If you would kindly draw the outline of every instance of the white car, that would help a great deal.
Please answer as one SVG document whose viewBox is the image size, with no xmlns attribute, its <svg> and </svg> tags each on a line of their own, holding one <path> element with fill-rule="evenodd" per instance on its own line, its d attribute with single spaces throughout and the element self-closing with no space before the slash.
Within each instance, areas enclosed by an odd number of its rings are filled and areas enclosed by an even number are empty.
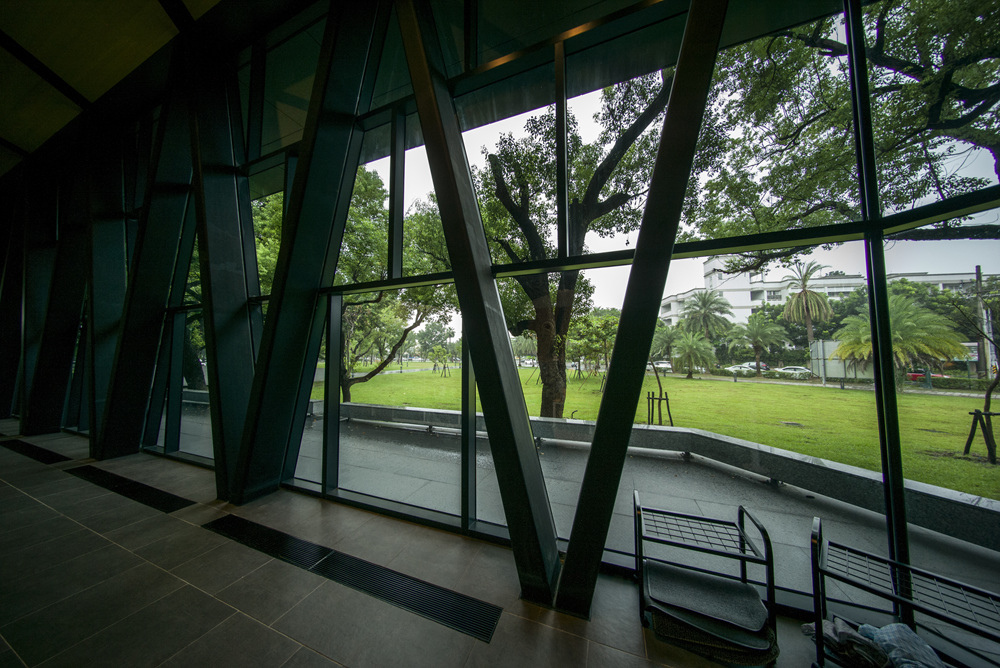
<svg viewBox="0 0 1000 668">
<path fill-rule="evenodd" d="M 746 364 L 739 364 L 724 368 L 727 372 L 748 371 L 756 371 L 756 367 L 754 365 Z"/>
<path fill-rule="evenodd" d="M 773 370 L 780 373 L 811 373 L 811 370 L 805 367 L 799 366 L 787 366 Z"/>
<path fill-rule="evenodd" d="M 672 369 L 672 365 L 670 361 L 664 361 L 658 361 L 653 363 L 653 366 L 658 369 L 670 370 Z"/>
</svg>

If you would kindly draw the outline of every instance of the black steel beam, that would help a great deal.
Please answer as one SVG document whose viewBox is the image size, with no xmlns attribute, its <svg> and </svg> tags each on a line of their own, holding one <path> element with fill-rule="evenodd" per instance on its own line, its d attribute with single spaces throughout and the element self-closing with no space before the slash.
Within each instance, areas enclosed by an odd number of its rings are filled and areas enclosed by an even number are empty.
<svg viewBox="0 0 1000 668">
<path fill-rule="evenodd" d="M 246 155 L 249 162 L 261 157 L 262 138 L 263 132 L 265 74 L 267 49 L 263 41 L 257 41 L 251 48 L 250 76 L 248 100 L 248 115 L 247 126 Z"/>
<path fill-rule="evenodd" d="M 92 399 L 87 406 L 91 439 L 97 439 L 101 429 L 127 286 L 127 262 L 123 148 L 118 131 L 105 131 L 91 147 L 92 163 L 87 176 L 89 196 L 88 203 L 89 222 L 88 226 L 89 280 L 90 289 L 87 304 L 87 367 L 89 371 L 89 394 Z"/>
<path fill-rule="evenodd" d="M 186 94 L 186 60 L 182 45 L 178 44 L 172 64 L 170 94 L 162 105 L 150 168 L 151 172 L 139 226 L 139 235 L 132 260 L 118 344 L 110 379 L 102 430 L 97 439 L 91 439 L 91 455 L 96 459 L 107 459 L 137 452 L 142 437 L 145 415 L 155 368 L 163 314 L 168 304 L 175 265 L 184 264 L 186 274 L 186 260 L 178 257 L 178 249 L 191 188 L 192 168 L 188 98 Z"/>
<path fill-rule="evenodd" d="M 440 44 L 428 4 L 422 1 L 418 8 L 412 0 L 400 0 L 396 5 L 406 55 L 450 259 L 472 362 L 480 381 L 478 385 L 522 592 L 524 598 L 547 605 L 551 602 L 560 568 L 554 521 L 508 337 L 496 284 L 491 275 L 491 260 L 454 105 L 445 80 Z"/>
<path fill-rule="evenodd" d="M 682 212 L 684 193 L 689 179 L 713 71 L 728 0 L 691 2 L 656 158 L 626 291 L 620 320 L 581 490 L 556 603 L 559 608 L 584 617 L 589 616 L 592 598 L 617 495 L 659 309 Z"/>
<path fill-rule="evenodd" d="M 322 286 L 333 278 L 360 152 L 360 133 L 354 124 L 359 112 L 368 110 L 388 21 L 389 3 L 340 3 L 327 21 L 293 184 L 286 197 L 287 211 L 283 223 L 283 236 L 247 413 L 232 501 L 242 503 L 277 489 L 284 475 L 286 450 L 302 434 L 293 435 L 299 412 L 305 410 L 300 390 L 304 373 L 313 374 L 322 332 L 313 331 Z"/>
<path fill-rule="evenodd" d="M 404 190 L 406 117 L 401 107 L 397 107 L 393 112 L 390 128 L 391 136 L 389 199 L 388 257 L 389 279 L 402 278 L 404 235 L 404 218 L 405 194 Z"/>
<path fill-rule="evenodd" d="M 468 335 L 464 330 L 462 335 L 461 422 L 461 520 L 464 529 L 471 529 L 477 518 L 477 423 L 476 400 L 476 381 L 468 341 Z"/>
<path fill-rule="evenodd" d="M 27 399 L 27 392 L 31 386 L 40 345 L 56 254 L 56 244 L 57 190 L 49 181 L 48 175 L 36 172 L 29 172 L 24 181 L 24 237 L 21 348 L 22 352 L 17 379 L 17 389 L 14 400 L 13 412 L 20 415 Z"/>
<path fill-rule="evenodd" d="M 327 299 L 328 311 L 326 337 L 326 364 L 324 376 L 324 418 L 322 472 L 322 490 L 325 495 L 339 488 L 340 439 L 340 386 L 339 381 L 343 357 L 342 352 L 342 329 L 343 299 L 342 295 L 329 295 Z"/>
<path fill-rule="evenodd" d="M 83 110 L 91 107 L 91 102 L 81 93 L 73 87 L 5 32 L 0 31 L 0 47 L 6 50 L 15 58 L 63 95 Z"/>
<path fill-rule="evenodd" d="M 243 249 L 243 271 L 245 278 L 252 342 L 253 360 L 256 360 L 263 329 L 263 311 L 260 299 L 260 286 L 255 233 L 254 229 L 249 180 L 246 168 L 247 161 L 245 147 L 239 84 L 237 74 L 233 73 L 226 77 L 226 85 L 228 89 L 230 120 L 233 137 L 233 148 L 236 168 L 240 175 L 237 179 L 236 203 L 239 208 L 239 219 L 241 223 L 241 241 Z"/>
<path fill-rule="evenodd" d="M 2 224 L 9 230 L 2 275 L 0 273 L 0 418 L 7 418 L 11 416 L 22 349 L 21 333 L 22 321 L 22 289 L 24 277 L 24 238 L 21 199 L 13 192 L 3 194 L 6 202 Z"/>
<path fill-rule="evenodd" d="M 872 356 L 875 378 L 877 415 L 878 419 L 889 558 L 905 564 L 910 562 L 905 503 L 905 493 L 895 386 L 895 372 L 888 292 L 882 234 L 878 229 L 864 235 L 870 321 L 873 346 Z M 866 221 L 881 222 L 881 213 L 871 112 L 867 62 L 861 4 L 859 0 L 844 0 L 845 18 L 848 35 L 848 53 L 862 211 Z M 904 622 L 913 627 L 913 608 L 904 605 L 899 611 Z M 909 582 L 899 584 L 906 589 L 910 586 Z"/>
<path fill-rule="evenodd" d="M 195 23 L 194 18 L 182 0 L 158 0 L 161 7 L 170 19 L 179 32 L 187 32 Z"/>
<path fill-rule="evenodd" d="M 191 149 L 194 162 L 194 189 L 206 348 L 206 363 L 217 494 L 219 499 L 229 499 L 253 377 L 254 351 L 249 302 L 245 231 L 253 225 L 246 217 L 251 216 L 247 178 L 239 172 L 238 154 L 242 155 L 243 138 L 231 121 L 240 102 L 226 75 L 212 67 L 203 57 L 197 74 L 193 73 L 197 86 L 191 123 Z"/>
<path fill-rule="evenodd" d="M 556 167 L 557 253 L 558 258 L 566 258 L 569 254 L 571 243 L 569 239 L 569 204 L 568 193 L 569 189 L 568 126 L 568 107 L 566 81 L 566 65 L 565 42 L 555 42 L 554 49 L 555 98 Z"/>
<path fill-rule="evenodd" d="M 52 275 L 39 345 L 32 378 L 21 414 L 21 433 L 25 435 L 52 433 L 60 431 L 75 350 L 78 338 L 86 286 L 86 277 L 89 266 L 86 217 L 87 188 L 84 179 L 69 177 L 70 181 L 59 206 L 58 239 Z"/>
</svg>

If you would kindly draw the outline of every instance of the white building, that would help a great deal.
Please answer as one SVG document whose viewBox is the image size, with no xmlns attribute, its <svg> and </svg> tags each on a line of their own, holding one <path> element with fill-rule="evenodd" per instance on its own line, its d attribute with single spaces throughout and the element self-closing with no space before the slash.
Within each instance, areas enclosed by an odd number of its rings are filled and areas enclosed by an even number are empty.
<svg viewBox="0 0 1000 668">
<path fill-rule="evenodd" d="M 704 261 L 704 285 L 680 293 L 666 296 L 661 300 L 660 317 L 668 325 L 676 325 L 681 317 L 685 302 L 697 293 L 715 289 L 730 303 L 733 313 L 733 322 L 745 324 L 750 315 L 766 303 L 784 304 L 791 292 L 788 280 L 765 280 L 764 275 L 759 273 L 728 274 L 724 270 L 726 256 L 713 256 Z M 815 277 L 809 281 L 810 290 L 827 295 L 831 299 L 841 298 L 867 283 L 863 274 L 837 274 L 831 270 L 825 275 Z M 939 273 L 916 272 L 887 274 L 887 282 L 904 278 L 915 283 L 930 283 L 941 289 L 956 289 L 975 281 L 975 273 Z M 786 270 L 781 277 L 792 273 Z"/>
</svg>

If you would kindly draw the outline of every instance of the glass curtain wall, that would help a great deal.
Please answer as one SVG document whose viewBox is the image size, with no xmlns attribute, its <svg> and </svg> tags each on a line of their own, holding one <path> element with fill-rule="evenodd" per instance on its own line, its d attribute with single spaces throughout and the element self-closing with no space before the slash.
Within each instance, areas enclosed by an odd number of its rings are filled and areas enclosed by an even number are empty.
<svg viewBox="0 0 1000 668">
<path fill-rule="evenodd" d="M 881 465 L 871 362 L 850 347 L 852 328 L 865 333 L 868 289 L 861 241 L 862 211 L 844 17 L 837 14 L 727 48 L 720 53 L 682 220 L 679 251 L 689 258 L 672 263 L 641 401 L 634 409 L 642 455 L 629 457 L 620 489 L 638 489 L 654 504 L 710 516 L 736 512 L 717 500 L 723 489 L 739 488 L 769 527 L 785 558 L 806 564 L 805 540 L 813 512 L 805 505 L 837 490 L 787 472 L 819 457 L 854 472 L 866 490 L 858 516 L 842 517 L 844 527 L 866 525 L 862 548 L 885 551 Z M 418 488 L 393 482 L 416 460 L 393 460 L 435 436 L 427 411 L 459 411 L 461 385 L 450 380 L 461 326 L 451 291 L 431 287 L 438 304 L 414 326 L 423 296 L 395 282 L 388 261 L 390 166 L 387 156 L 360 168 L 334 291 L 343 297 L 341 375 L 336 397 L 325 384 L 325 369 L 335 358 L 327 349 L 315 373 L 314 399 L 341 402 L 339 469 L 341 489 L 457 515 L 461 503 L 459 450 L 448 451 L 445 479 L 428 478 Z M 971 107 L 963 95 L 997 85 L 996 64 L 975 56 L 982 21 L 948 21 L 914 3 L 888 0 L 864 6 L 880 205 L 885 215 L 904 211 L 997 184 L 990 152 L 980 137 L 997 124 L 993 107 Z M 575 51 L 566 61 L 570 83 L 568 199 L 571 219 L 584 220 L 582 254 L 633 248 L 662 119 L 663 94 L 673 74 L 670 67 L 585 87 L 592 55 Z M 497 280 L 525 402 L 531 415 L 587 423 L 595 418 L 628 268 L 590 269 L 560 291 L 558 271 L 534 268 L 520 276 Z M 539 107 L 463 133 L 495 266 L 556 260 L 555 107 Z M 406 150 L 401 202 L 404 222 L 402 276 L 412 279 L 450 269 L 423 148 Z M 912 367 L 901 374 L 900 414 L 907 476 L 963 492 L 941 465 L 921 474 L 917 453 L 942 449 L 930 441 L 956 435 L 955 427 L 916 426 L 910 395 Z M 548 465 L 554 454 L 578 447 L 541 436 L 539 450 L 560 537 L 568 538 L 585 461 Z M 475 518 L 488 523 L 505 523 L 487 439 L 477 440 Z M 267 218 L 281 213 L 280 194 L 254 204 L 263 295 L 267 293 L 268 252 L 276 256 L 280 233 L 267 232 Z M 924 72 L 952 88 L 934 101 L 907 92 L 916 82 L 911 65 L 925 55 Z M 891 292 L 924 290 L 900 283 L 912 255 L 891 253 L 895 239 L 886 244 Z M 631 551 L 627 501 L 617 506 L 608 548 Z M 558 355 L 538 330 L 561 306 L 566 316 Z M 971 352 L 940 365 L 938 387 L 950 384 L 959 364 L 972 384 Z M 950 72 L 941 52 L 950 37 L 976 64 Z M 480 60 L 509 41 L 523 38 L 514 30 L 507 35 L 480 34 Z M 373 435 L 380 420 L 408 430 L 405 441 Z M 304 446 L 297 476 L 317 483 L 322 467 L 304 464 Z M 542 378 L 566 373 L 565 396 Z M 290 90 L 295 78 L 268 81 L 269 90 Z M 659 431 L 675 434 L 668 448 L 656 443 Z M 376 449 L 349 450 L 364 436 Z M 916 31 L 913 25 L 942 23 L 938 31 Z M 780 584 L 802 590 L 808 583 L 788 580 Z M 808 228 L 818 228 L 816 235 L 796 244 Z M 534 102 L 555 98 L 532 89 Z M 958 221 L 934 226 L 936 231 L 965 224 Z M 787 521 L 792 501 L 803 507 Z M 751 465 L 738 453 L 757 452 Z M 768 466 L 783 461 L 781 476 Z M 930 259 L 918 262 L 928 276 Z M 533 70 L 531 81 L 547 83 Z M 398 334 L 413 325 L 405 341 Z"/>
</svg>

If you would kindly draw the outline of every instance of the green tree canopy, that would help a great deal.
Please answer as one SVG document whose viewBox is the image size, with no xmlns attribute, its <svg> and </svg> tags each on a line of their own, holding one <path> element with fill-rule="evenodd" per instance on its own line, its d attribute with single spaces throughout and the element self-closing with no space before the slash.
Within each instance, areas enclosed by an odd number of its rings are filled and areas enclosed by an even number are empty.
<svg viewBox="0 0 1000 668">
<path fill-rule="evenodd" d="M 967 358 L 967 352 L 956 332 L 943 320 L 928 309 L 920 307 L 910 298 L 900 295 L 892 295 L 889 299 L 889 317 L 892 336 L 892 346 L 894 363 L 897 369 L 902 370 L 912 366 L 921 365 L 940 367 L 942 362 Z M 871 362 L 873 353 L 870 320 L 868 313 L 847 317 L 842 328 L 833 335 L 841 343 L 834 353 L 837 358 L 859 362 L 863 369 Z"/>
</svg>

